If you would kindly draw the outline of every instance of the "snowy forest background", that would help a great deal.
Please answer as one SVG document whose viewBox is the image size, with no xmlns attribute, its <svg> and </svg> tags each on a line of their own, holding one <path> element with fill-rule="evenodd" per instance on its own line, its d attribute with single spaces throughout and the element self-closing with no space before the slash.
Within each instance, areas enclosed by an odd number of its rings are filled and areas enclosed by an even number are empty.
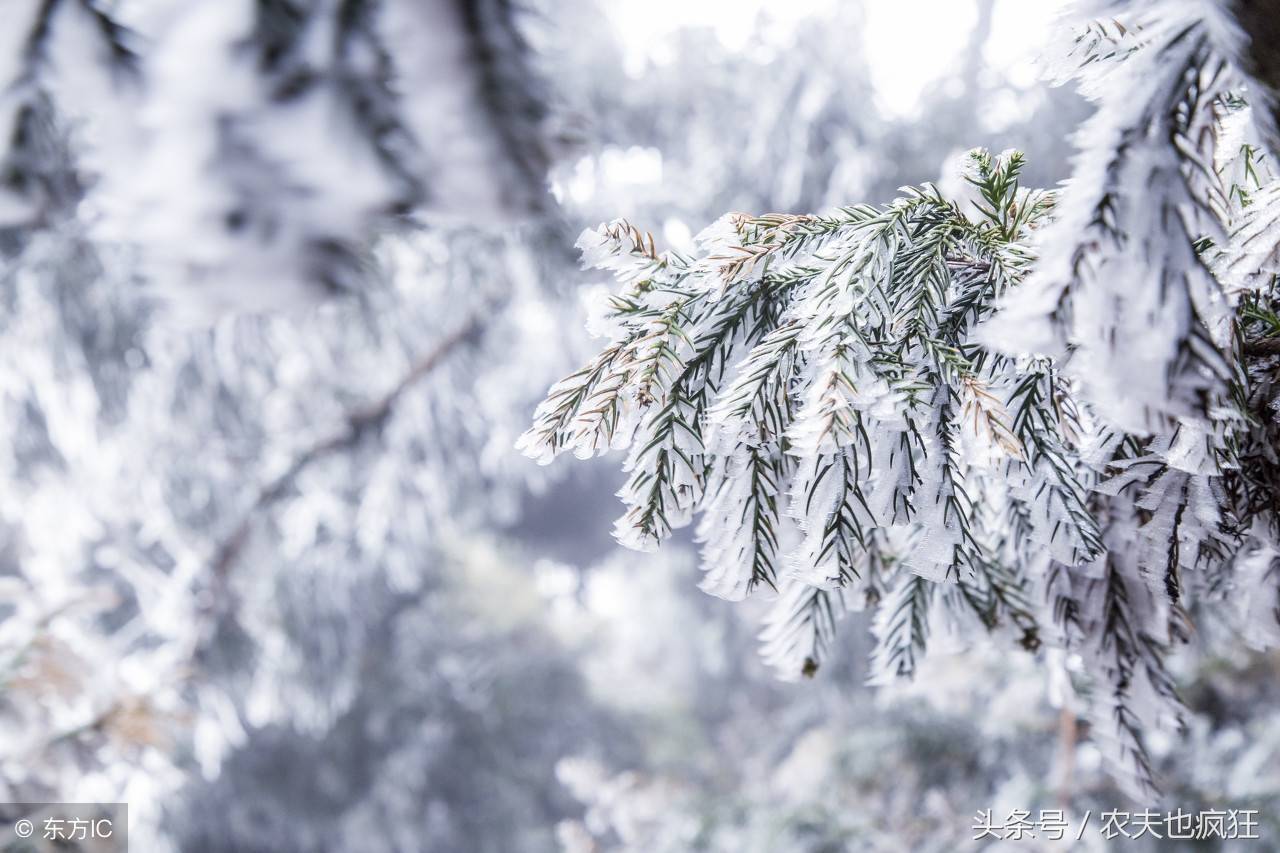
<svg viewBox="0 0 1280 853">
<path fill-rule="evenodd" d="M 388 114 L 367 3 L 9 2 L 0 8 L 0 119 L 8 132 L 0 220 L 0 800 L 129 802 L 135 850 L 790 851 L 984 849 L 971 830 L 977 811 L 1137 809 L 1132 790 L 1108 770 L 1057 648 L 1015 653 L 979 635 L 930 646 L 913 679 L 868 687 L 869 617 L 853 613 L 816 677 L 784 682 L 756 655 L 764 600 L 732 604 L 699 591 L 698 546 L 687 530 L 654 554 L 623 550 L 610 536 L 622 475 L 615 459 L 540 467 L 514 449 L 548 387 L 596 352 L 585 321 L 611 277 L 579 267 L 579 232 L 622 216 L 680 252 L 726 211 L 797 213 L 892 200 L 904 184 L 955 185 L 963 153 L 976 146 L 1026 153 L 1025 185 L 1051 187 L 1071 174 L 1072 135 L 1093 109 L 1073 88 L 1045 81 L 1040 58 L 1060 36 L 1056 4 L 1008 0 L 749 3 L 610 0 L 426 3 L 377 32 L 429 48 L 398 86 L 404 116 Z M 1187 709 L 1181 735 L 1153 732 L 1147 744 L 1168 807 L 1257 809 L 1263 850 L 1280 840 L 1280 659 L 1207 618 L 1169 665 Z M 334 31 L 297 36 L 297 19 L 330 10 Z M 450 41 L 481 36 L 496 74 Z M 322 88 L 307 62 L 332 62 Z M 117 119 L 135 109 L 152 134 Z M 248 85 L 244 65 L 272 86 Z"/>
</svg>

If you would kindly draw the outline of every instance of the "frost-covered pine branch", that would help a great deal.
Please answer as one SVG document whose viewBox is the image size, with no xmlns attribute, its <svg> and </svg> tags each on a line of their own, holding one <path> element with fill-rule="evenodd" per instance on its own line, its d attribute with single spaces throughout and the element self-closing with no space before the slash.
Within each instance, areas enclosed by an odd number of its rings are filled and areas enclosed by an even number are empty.
<svg viewBox="0 0 1280 853">
<path fill-rule="evenodd" d="M 763 588 L 778 595 L 762 636 L 766 658 L 785 676 L 813 675 L 830 654 L 838 620 L 850 610 L 874 609 L 871 681 L 912 676 L 934 632 L 990 631 L 1032 651 L 1049 641 L 1084 659 L 1095 726 L 1121 780 L 1137 795 L 1151 796 L 1156 784 L 1144 741 L 1157 729 L 1177 730 L 1182 708 L 1164 657 L 1188 636 L 1190 607 L 1222 597 L 1237 583 L 1273 577 L 1259 567 L 1275 529 L 1271 403 L 1249 402 L 1275 364 L 1238 361 L 1241 342 L 1261 336 L 1268 316 L 1257 304 L 1275 305 L 1274 277 L 1242 299 L 1230 296 L 1213 272 L 1234 259 L 1232 241 L 1224 236 L 1212 256 L 1198 234 L 1162 232 L 1149 240 L 1166 248 L 1132 268 L 1157 283 L 1188 256 L 1216 295 L 1224 349 L 1204 350 L 1222 365 L 1215 407 L 1153 433 L 1146 413 L 1117 428 L 1107 396 L 1060 367 L 1078 368 L 1088 337 L 1058 355 L 1016 350 L 993 334 L 1009 304 L 1044 280 L 1038 247 L 1064 229 L 1055 193 L 1020 188 L 1021 154 L 968 156 L 968 198 L 949 198 L 927 184 L 884 207 L 854 206 L 820 216 L 727 216 L 700 234 L 693 255 L 658 251 L 651 236 L 620 220 L 582 234 L 586 263 L 613 272 L 622 287 L 593 324 L 610 340 L 589 366 L 553 387 L 519 446 L 542 463 L 568 449 L 583 457 L 625 447 L 630 477 L 620 493 L 626 509 L 614 532 L 624 545 L 649 550 L 698 515 L 706 591 L 735 601 Z M 1176 313 L 1148 316 L 1148 335 L 1178 336 Z M 1223 235 L 1245 208 L 1220 195 Z M 1211 147 L 1204 152 L 1216 181 L 1232 184 Z M 1253 637 L 1275 637 L 1275 612 Z"/>
<path fill-rule="evenodd" d="M 1253 76 L 1251 53 L 1266 55 L 1265 31 L 1244 32 L 1229 2 L 1170 0 L 1118 3 L 1106 1 L 1081 4 L 1090 21 L 1066 53 L 1066 76 L 1078 78 L 1083 92 L 1097 102 L 1097 111 L 1078 134 L 1079 154 L 1054 222 L 1039 241 L 1042 257 L 1026 286 L 1009 298 L 988 339 L 1011 352 L 1040 352 L 1060 357 L 1062 369 L 1078 383 L 1098 414 L 1120 428 L 1144 434 L 1170 427 L 1180 419 L 1211 420 L 1223 406 L 1231 376 L 1231 312 L 1204 246 L 1224 243 L 1233 224 L 1230 186 L 1220 170 L 1222 154 L 1233 155 L 1241 133 L 1275 143 L 1272 109 L 1276 92 L 1266 80 Z M 1224 123 L 1224 117 L 1243 108 L 1244 114 Z M 1252 252 L 1266 252 L 1255 237 Z M 1247 98 L 1257 102 L 1253 110 L 1242 104 Z"/>
<path fill-rule="evenodd" d="M 76 176 L 68 167 L 53 102 L 58 83 L 72 76 L 70 68 L 96 80 L 95 95 L 105 89 L 120 92 L 138 82 L 138 58 L 131 43 L 130 34 L 91 0 L 64 0 L 55 3 L 38 0 L 16 0 L 6 5 L 4 26 L 0 36 L 0 230 L 44 224 L 76 199 Z"/>
<path fill-rule="evenodd" d="M 378 237 L 420 216 L 509 225 L 549 213 L 545 177 L 549 162 L 548 103 L 520 25 L 520 7 L 510 0 L 347 0 L 170 0 L 141 4 L 106 4 L 95 0 L 18 0 L 7 11 L 0 63 L 0 226 L 42 224 L 62 183 L 87 188 L 86 215 L 100 239 L 136 247 L 159 294 L 188 307 L 254 311 L 309 305 L 328 294 L 363 288 L 374 272 L 370 249 Z M 70 162 L 42 150 L 70 140 Z"/>
<path fill-rule="evenodd" d="M 968 212 L 927 185 L 886 208 L 850 207 L 825 217 L 728 217 L 700 236 L 698 257 L 656 253 L 651 238 L 620 222 L 583 235 L 587 259 L 616 272 L 627 288 L 612 302 L 613 341 L 592 365 L 555 387 L 521 446 L 544 461 L 570 447 L 583 456 L 625 444 L 632 447 L 619 538 L 636 547 L 652 547 L 701 509 L 707 591 L 731 598 L 793 582 L 839 595 L 784 594 L 790 608 L 774 622 L 772 648 L 784 648 L 780 626 L 805 624 L 818 639 L 794 663 L 821 663 L 826 638 L 849 598 L 857 608 L 902 585 L 893 579 L 910 573 L 934 581 L 970 577 L 983 621 L 1020 586 L 1002 564 L 1033 542 L 1071 563 L 1098 553 L 1100 543 L 1067 447 L 1075 427 L 1052 369 L 1045 361 L 995 356 L 972 342 L 971 334 L 1001 294 L 1021 280 L 1032 259 L 1019 242 L 1044 220 L 1053 203 L 1050 194 L 1018 188 L 1021 155 L 974 154 L 972 163 L 977 205 Z M 988 491 L 1000 498 L 1000 510 L 984 513 L 978 497 Z M 1020 542 L 1000 533 L 1017 525 Z"/>
<path fill-rule="evenodd" d="M 783 589 L 765 634 L 767 655 L 788 674 L 814 674 L 846 609 L 877 605 L 873 680 L 911 674 L 938 617 L 1011 633 L 1028 649 L 1047 639 L 1080 653 L 1091 678 L 1095 726 L 1132 791 L 1150 795 L 1155 783 L 1143 741 L 1153 730 L 1178 726 L 1181 707 L 1163 657 L 1187 636 L 1190 610 L 1232 596 L 1273 603 L 1277 496 L 1275 361 L 1280 337 L 1276 284 L 1280 213 L 1270 169 L 1275 90 L 1250 14 L 1220 4 L 1153 0 L 1115 8 L 1099 2 L 1067 51 L 1068 64 L 1100 108 L 1082 132 L 1076 174 L 1058 198 L 1017 190 L 1018 156 L 972 156 L 973 209 L 926 186 L 885 208 L 848 208 L 826 217 L 730 217 L 701 235 L 696 258 L 656 254 L 650 241 L 639 264 L 619 236 L 637 232 L 618 223 L 584 238 L 588 262 L 610 266 L 628 289 L 613 307 L 617 327 L 606 362 L 553 391 L 523 443 L 543 461 L 566 446 L 587 454 L 615 446 L 633 447 L 621 541 L 649 546 L 700 510 L 708 591 L 736 599 L 762 585 Z M 1279 609 L 1249 605 L 1240 627 L 1258 645 L 1274 644 Z M 678 431 L 651 410 L 680 412 Z M 608 412 L 604 440 L 591 419 Z M 745 318 L 722 335 L 724 316 Z M 714 376 L 689 368 L 717 364 Z M 660 369 L 644 371 L 656 351 Z"/>
</svg>

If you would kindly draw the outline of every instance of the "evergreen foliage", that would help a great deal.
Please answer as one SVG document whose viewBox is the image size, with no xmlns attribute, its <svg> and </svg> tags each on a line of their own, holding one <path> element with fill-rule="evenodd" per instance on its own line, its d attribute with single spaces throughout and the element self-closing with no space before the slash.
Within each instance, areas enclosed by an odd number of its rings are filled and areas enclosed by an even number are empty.
<svg viewBox="0 0 1280 853">
<path fill-rule="evenodd" d="M 911 676 L 939 625 L 955 635 L 986 628 L 1031 651 L 1048 642 L 1077 654 L 1095 728 L 1121 781 L 1137 796 L 1153 796 L 1156 783 L 1145 741 L 1153 731 L 1179 729 L 1183 712 L 1166 656 L 1190 637 L 1193 611 L 1232 599 L 1266 602 L 1238 622 L 1247 639 L 1265 648 L 1277 639 L 1276 515 L 1277 206 L 1261 129 L 1245 99 L 1268 91 L 1232 58 L 1243 37 L 1218 7 L 1156 1 L 1082 29 L 1067 57 L 1100 107 L 1079 137 L 1082 150 L 1071 185 L 1057 192 L 1021 188 L 1022 154 L 969 153 L 965 192 L 949 198 L 927 183 L 885 206 L 852 206 L 817 216 L 729 214 L 699 235 L 695 253 L 658 252 L 652 237 L 621 219 L 582 234 L 584 263 L 613 273 L 621 285 L 602 318 L 610 342 L 588 366 L 553 387 L 519 446 L 542 463 L 567 449 L 581 456 L 628 448 L 619 541 L 650 550 L 698 514 L 706 592 L 736 600 L 762 589 L 778 594 L 762 635 L 765 657 L 786 677 L 813 676 L 830 654 L 837 621 L 850 610 L 874 609 L 871 682 Z"/>
</svg>

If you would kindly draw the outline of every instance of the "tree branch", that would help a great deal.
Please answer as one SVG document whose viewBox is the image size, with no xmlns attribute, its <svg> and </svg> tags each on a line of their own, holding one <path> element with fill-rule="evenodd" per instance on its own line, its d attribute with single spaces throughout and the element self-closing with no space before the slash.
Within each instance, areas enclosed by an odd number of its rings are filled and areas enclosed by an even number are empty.
<svg viewBox="0 0 1280 853">
<path fill-rule="evenodd" d="M 1246 355 L 1259 356 L 1269 356 L 1280 355 L 1280 338 L 1266 338 L 1266 339 L 1246 341 L 1243 346 L 1243 350 Z"/>
<path fill-rule="evenodd" d="M 254 519 L 258 512 L 272 505 L 285 495 L 301 473 L 313 463 L 330 455 L 351 448 L 372 431 L 378 431 L 385 425 L 398 401 L 413 386 L 431 373 L 457 348 L 477 335 L 482 327 L 482 312 L 478 312 L 459 328 L 438 342 L 436 346 L 419 358 L 392 388 L 371 404 L 348 413 L 342 428 L 307 448 L 279 475 L 262 486 L 255 499 L 229 534 L 221 542 L 216 551 L 212 565 L 213 583 L 219 587 L 224 586 L 232 568 L 247 541 Z"/>
</svg>

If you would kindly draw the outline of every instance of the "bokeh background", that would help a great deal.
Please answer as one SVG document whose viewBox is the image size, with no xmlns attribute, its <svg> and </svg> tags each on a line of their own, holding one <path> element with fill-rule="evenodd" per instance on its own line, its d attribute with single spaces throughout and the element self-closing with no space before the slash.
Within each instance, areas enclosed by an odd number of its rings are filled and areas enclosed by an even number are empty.
<svg viewBox="0 0 1280 853">
<path fill-rule="evenodd" d="M 370 287 L 312 310 L 175 325 L 148 295 L 132 252 L 98 241 L 76 217 L 20 239 L 0 233 L 0 652 L 0 797 L 8 801 L 129 801 L 135 849 L 197 851 L 803 851 L 971 849 L 976 811 L 1124 808 L 1049 661 L 973 647 L 934 650 L 913 684 L 865 687 L 866 625 L 845 623 L 838 660 L 813 680 L 782 684 L 756 660 L 759 603 L 736 607 L 698 592 L 697 543 L 684 535 L 656 555 L 624 552 L 609 537 L 621 475 L 617 458 L 539 468 L 513 450 L 543 392 L 591 352 L 584 307 L 608 282 L 578 269 L 572 243 L 580 230 L 623 216 L 678 250 L 723 212 L 809 212 L 840 204 L 889 201 L 902 184 L 954 180 L 950 163 L 971 146 L 1025 150 L 1031 183 L 1050 186 L 1069 174 L 1070 135 L 1089 109 L 1073 91 L 1044 83 L 1036 62 L 1055 33 L 1056 3 L 1020 0 L 791 0 L 538 0 L 521 23 L 557 123 L 551 214 L 530 227 L 434 222 L 382 241 L 366 261 Z M 1185 740 L 1154 744 L 1173 808 L 1258 808 L 1263 837 L 1280 838 L 1280 660 L 1238 652 L 1228 641 L 1178 673 L 1192 712 Z"/>
</svg>

